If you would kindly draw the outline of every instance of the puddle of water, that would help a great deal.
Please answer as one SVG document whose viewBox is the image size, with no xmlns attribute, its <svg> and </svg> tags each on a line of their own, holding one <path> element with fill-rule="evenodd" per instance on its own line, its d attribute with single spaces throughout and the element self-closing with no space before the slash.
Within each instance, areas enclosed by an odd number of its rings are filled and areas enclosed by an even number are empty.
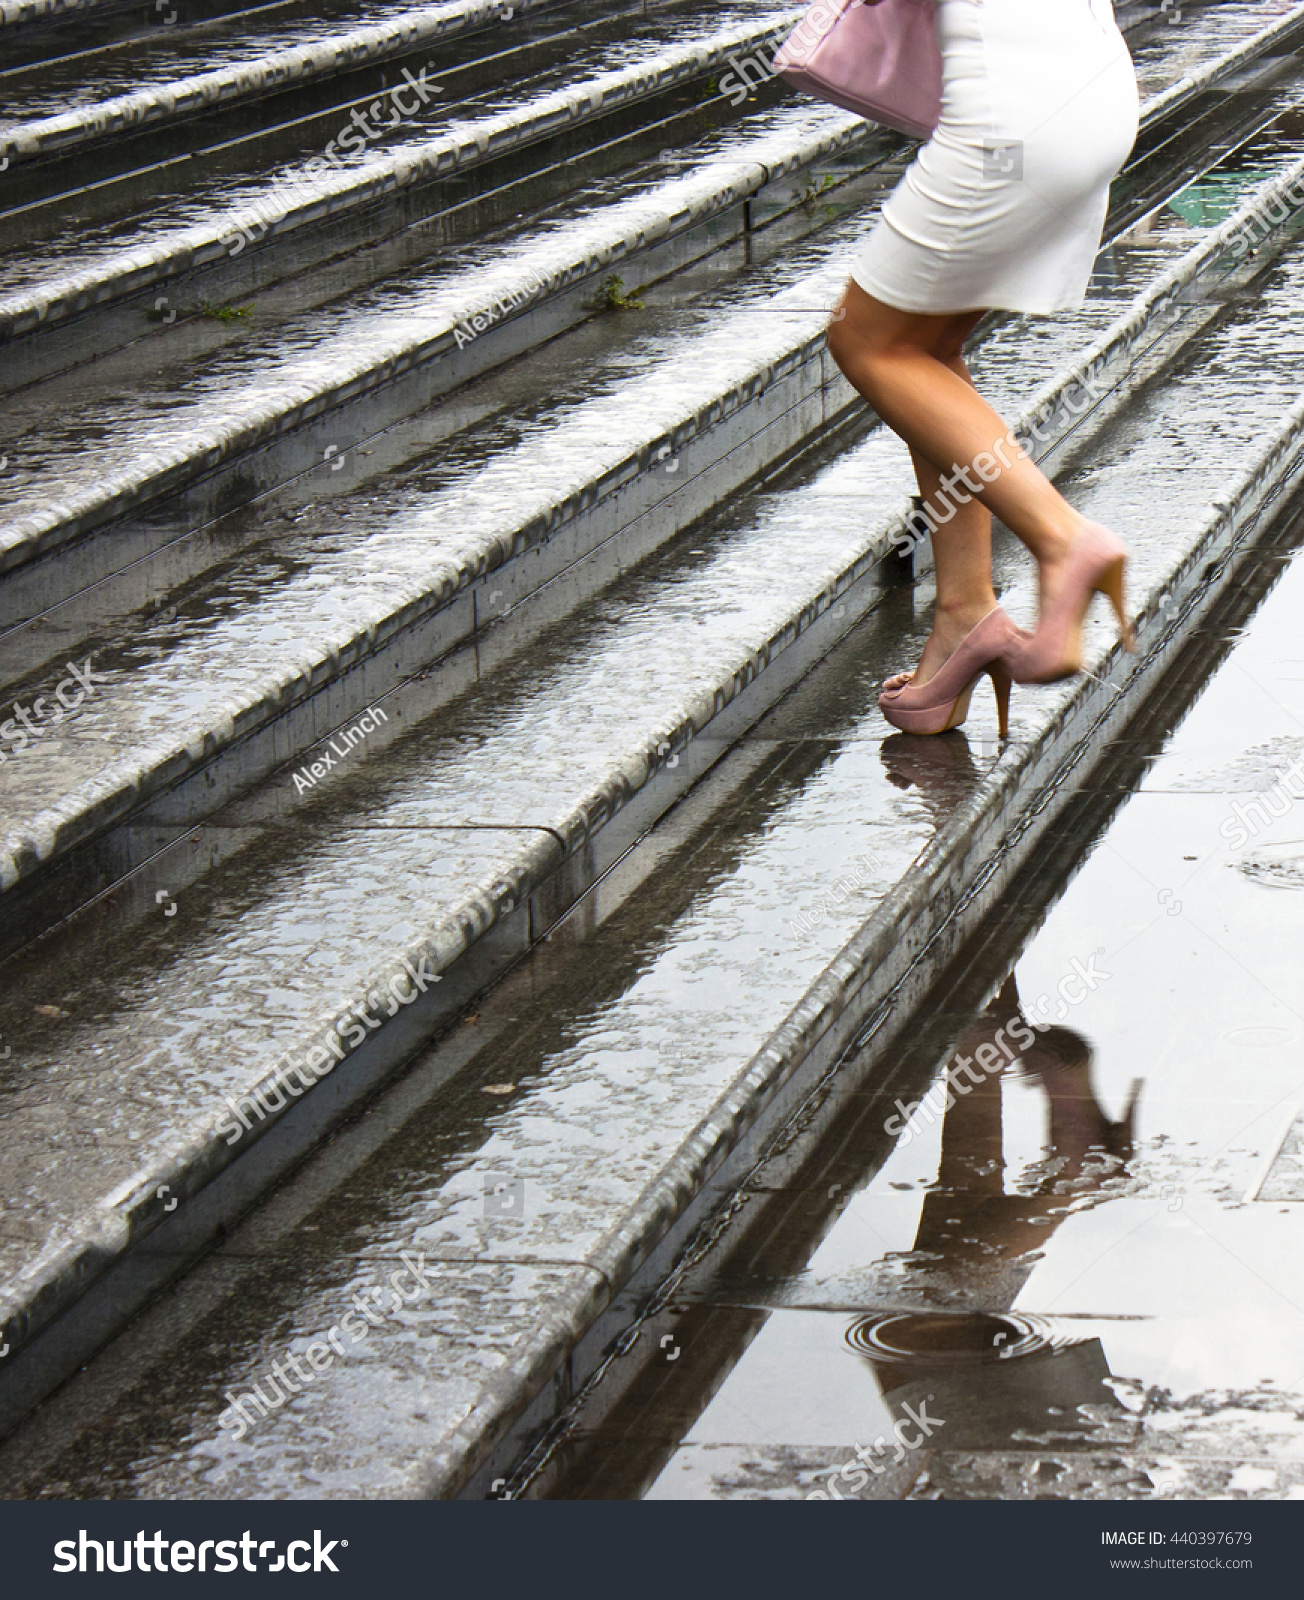
<svg viewBox="0 0 1304 1600">
<path fill-rule="evenodd" d="M 792 1154 L 754 1192 L 785 1191 L 784 1221 L 761 1225 L 707 1269 L 667 1323 L 685 1354 L 674 1375 L 639 1382 L 637 1427 L 626 1404 L 606 1427 L 577 1437 L 571 1471 L 548 1491 L 559 1497 L 643 1493 L 652 1498 L 1304 1498 L 1304 1115 L 1304 1016 L 1298 989 L 1299 888 L 1304 814 L 1295 798 L 1260 817 L 1251 792 L 1224 777 L 1256 769 L 1252 747 L 1264 738 L 1285 750 L 1304 732 L 1304 692 L 1273 670 L 1304 619 L 1304 562 L 1296 561 L 1250 625 L 1066 889 L 997 912 L 984 957 L 994 963 L 1021 919 L 1045 919 L 984 1008 L 922 1020 L 951 1042 L 928 1072 L 905 1067 L 886 1092 L 852 1098 L 836 1137 L 794 1178 Z M 1254 702 L 1251 718 L 1234 715 L 1235 698 Z"/>
</svg>

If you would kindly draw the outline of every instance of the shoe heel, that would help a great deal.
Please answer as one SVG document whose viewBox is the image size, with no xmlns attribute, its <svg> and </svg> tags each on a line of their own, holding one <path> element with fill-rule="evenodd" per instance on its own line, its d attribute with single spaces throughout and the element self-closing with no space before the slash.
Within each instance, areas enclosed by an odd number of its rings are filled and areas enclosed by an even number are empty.
<svg viewBox="0 0 1304 1600">
<path fill-rule="evenodd" d="M 909 675 L 889 679 L 878 699 L 880 710 L 890 725 L 905 733 L 937 735 L 958 727 L 966 720 L 974 687 L 985 673 L 991 673 L 996 689 L 1002 738 L 1006 734 L 1011 663 L 1007 659 L 1022 636 L 998 605 L 974 627 L 929 682 L 917 687 Z"/>
<path fill-rule="evenodd" d="M 974 685 L 977 679 L 970 682 L 953 703 L 949 714 L 941 731 L 945 732 L 961 726 L 965 721 L 967 717 Z"/>
<path fill-rule="evenodd" d="M 1009 737 L 1009 708 L 1012 680 L 1010 669 L 1003 662 L 993 662 L 987 669 L 991 680 L 997 705 L 999 737 L 1004 740 Z"/>
<path fill-rule="evenodd" d="M 1135 636 L 1132 623 L 1126 612 L 1124 590 L 1124 577 L 1125 559 L 1120 556 L 1101 576 L 1096 586 L 1098 591 L 1108 598 L 1114 610 L 1124 651 L 1136 654 Z"/>
</svg>

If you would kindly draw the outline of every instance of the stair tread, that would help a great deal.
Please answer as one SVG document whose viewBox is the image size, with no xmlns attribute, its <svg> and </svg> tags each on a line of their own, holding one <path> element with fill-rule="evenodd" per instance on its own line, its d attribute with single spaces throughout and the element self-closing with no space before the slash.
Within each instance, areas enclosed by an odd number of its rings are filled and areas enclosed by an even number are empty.
<svg viewBox="0 0 1304 1600">
<path fill-rule="evenodd" d="M 726 58 L 725 52 L 751 48 L 794 13 L 735 1 L 730 10 L 703 17 L 704 31 L 669 45 L 657 37 L 657 18 L 631 24 L 626 38 L 593 40 L 566 64 L 446 107 L 436 98 L 425 110 L 358 150 L 338 151 L 339 168 L 312 179 L 303 174 L 308 156 L 297 155 L 272 167 L 201 174 L 202 188 L 196 194 L 188 169 L 178 169 L 173 181 L 185 187 L 153 196 L 145 209 L 98 224 L 74 223 L 43 243 L 19 242 L 0 254 L 0 328 L 27 329 L 77 305 L 102 301 L 118 286 L 119 293 L 232 252 L 242 225 L 253 232 L 271 224 L 282 230 L 298 221 L 338 215 L 340 209 L 436 176 L 449 177 L 491 154 L 507 151 L 555 129 L 574 126 Z"/>
<path fill-rule="evenodd" d="M 15 1088 L 0 1103 L 10 1133 L 17 1236 L 8 1235 L 15 1286 L 86 1247 L 85 1204 L 97 1192 L 96 1228 L 109 1228 L 113 1204 L 145 1179 L 165 1183 L 222 1107 L 198 1116 L 195 1089 L 254 1083 L 279 1055 L 329 1019 L 328 1005 L 424 950 L 434 970 L 447 964 L 504 897 L 517 903 L 532 871 L 541 880 L 558 860 L 556 835 L 573 839 L 645 778 L 657 738 L 698 701 L 709 719 L 717 686 L 744 642 L 798 604 L 793 569 L 835 571 L 864 516 L 858 498 L 796 491 L 759 497 L 740 527 L 725 530 L 717 559 L 686 574 L 668 558 L 663 572 L 636 573 L 567 628 L 542 678 L 537 658 L 472 706 L 443 712 L 382 754 L 384 784 L 358 758 L 319 799 L 291 820 L 240 802 L 212 827 L 236 833 L 235 853 L 187 892 L 175 926 L 88 929 L 95 960 L 75 959 L 64 940 L 38 968 L 18 976 L 4 1004 L 2 1034 L 20 1045 L 5 1067 Z M 1191 511 L 1208 501 L 1208 483 L 1263 445 L 1263 419 L 1277 419 L 1295 392 L 1298 358 L 1279 336 L 1304 280 L 1304 261 L 1293 254 L 1279 270 L 1279 311 L 1221 324 L 1198 369 L 1186 370 L 1125 429 L 1110 472 L 1086 473 L 1074 492 L 1092 512 L 1114 516 L 1142 490 L 1154 507 L 1131 527 L 1136 591 L 1144 596 L 1180 563 L 1200 523 Z M 1260 410 L 1235 442 L 1225 434 L 1201 484 L 1184 464 L 1208 429 L 1200 391 L 1226 392 L 1219 351 L 1230 352 Z M 87 1132 L 77 1171 L 82 1209 L 31 1255 L 42 1221 L 65 1215 L 49 1143 L 49 1072 L 57 1067 L 66 1138 Z M 1043 737 L 1072 686 L 1025 694 L 1016 738 Z M 477 785 L 492 809 L 459 819 L 489 825 L 458 834 L 458 856 L 449 854 L 444 796 L 463 799 Z M 151 1131 L 134 1142 L 127 1102 L 151 1107 Z M 97 983 L 112 991 L 107 1011 L 77 1013 Z M 1098 655 L 1113 631 L 1098 618 L 1088 635 Z M 178 1122 L 164 1128 L 155 1111 L 172 1105 Z M 1019 577 L 1024 607 L 1031 603 L 1029 574 Z M 124 1039 L 106 1071 L 107 1040 Z M 223 1044 L 218 1061 L 210 1040 L 220 1022 Z M 58 1006 L 68 1017 L 38 1014 L 36 1005 Z"/>
<path fill-rule="evenodd" d="M 555 521 L 558 509 L 622 471 L 622 464 L 656 453 L 656 442 L 820 336 L 825 312 L 845 272 L 835 246 L 821 269 L 772 296 L 761 289 L 754 317 L 732 298 L 713 328 L 672 320 L 662 338 L 622 355 L 604 381 L 588 378 L 578 398 L 532 419 L 528 429 L 513 419 L 494 419 L 500 447 L 456 476 L 439 475 L 400 508 L 382 498 L 351 518 L 345 505 L 336 534 L 297 530 L 259 546 L 234 574 L 222 573 L 210 597 L 173 621 L 143 620 L 91 669 L 104 673 L 104 692 L 0 767 L 0 793 L 8 820 L 5 847 L 11 862 L 59 848 L 52 827 L 67 841 L 201 759 L 258 718 L 271 715 L 421 609 L 445 602 L 502 564 Z M 1081 341 L 1082 322 L 1019 341 L 1015 381 L 1024 387 L 1033 371 L 1049 377 Z M 1102 325 L 1110 320 L 1119 291 L 1111 290 L 1094 313 Z M 11 641 L 15 660 L 30 648 L 22 636 L 42 631 L 35 623 Z M 76 793 L 85 822 L 77 823 L 66 797 Z M 49 688 L 61 665 L 42 674 Z"/>
<path fill-rule="evenodd" d="M 189 365 L 179 389 L 173 372 L 115 398 L 112 425 L 104 424 L 104 398 L 33 439 L 9 439 L 0 548 L 12 563 L 42 547 L 71 520 L 99 516 L 164 476 L 282 431 L 295 420 L 444 348 L 456 350 L 456 328 L 517 294 L 533 299 L 543 285 L 568 282 L 618 260 L 625 251 L 712 214 L 760 168 L 780 171 L 818 151 L 858 142 L 865 124 L 843 112 L 811 110 L 789 115 L 780 128 L 738 142 L 736 156 L 684 177 L 664 180 L 646 193 L 551 218 L 510 244 L 466 246 L 428 267 L 362 293 Z M 62 474 L 58 499 L 49 498 L 49 472 L 56 461 Z"/>
<path fill-rule="evenodd" d="M 25 157 L 64 151 L 86 141 L 119 131 L 134 132 L 142 125 L 265 94 L 269 89 L 292 86 L 393 56 L 500 20 L 501 0 L 449 0 L 446 4 L 398 9 L 382 5 L 369 19 L 365 12 L 342 33 L 335 18 L 307 20 L 292 30 L 273 26 L 265 43 L 236 38 L 228 61 L 221 40 L 213 40 L 212 56 L 196 46 L 189 65 L 200 70 L 184 73 L 184 45 L 171 60 L 167 42 L 149 52 L 162 81 L 139 84 L 115 95 L 78 104 L 58 113 L 0 120 L 0 136 L 13 154 Z M 519 0 L 518 11 L 534 10 L 550 0 Z M 222 64 L 208 65 L 214 55 Z"/>
</svg>

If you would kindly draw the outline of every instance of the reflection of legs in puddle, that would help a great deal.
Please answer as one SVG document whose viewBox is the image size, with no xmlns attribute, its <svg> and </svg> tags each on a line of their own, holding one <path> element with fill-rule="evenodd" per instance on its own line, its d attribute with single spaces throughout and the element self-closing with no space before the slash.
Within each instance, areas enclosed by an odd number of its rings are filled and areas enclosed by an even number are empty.
<svg viewBox="0 0 1304 1600">
<path fill-rule="evenodd" d="M 1076 1194 L 1098 1192 L 1103 1182 L 1116 1174 L 1132 1154 L 1136 1108 L 1141 1080 L 1134 1080 L 1122 1120 L 1116 1123 L 1107 1118 L 1097 1103 L 1091 1081 L 1093 1053 L 1087 1039 L 1069 1028 L 1053 1027 L 1045 1031 L 1023 1057 L 1025 1079 L 1040 1084 L 1047 1096 L 1050 1110 L 1049 1153 L 1043 1165 L 1042 1193 Z"/>
<path fill-rule="evenodd" d="M 926 1194 L 914 1248 L 941 1256 L 950 1270 L 967 1262 L 988 1267 L 1039 1252 L 1073 1207 L 1080 1210 L 1090 1197 L 1103 1198 L 1102 1187 L 1130 1156 L 1138 1085 L 1134 1085 L 1122 1122 L 1112 1123 L 1096 1101 L 1091 1082 L 1092 1050 L 1082 1035 L 1062 1027 L 1049 1028 L 1021 1053 L 1023 1075 L 1045 1092 L 1049 1111 L 1049 1148 L 1033 1192 L 1006 1194 L 1004 1188 L 1002 1081 L 1020 1059 L 1006 1034 L 1020 1012 L 1013 977 L 960 1041 L 948 1067 L 949 1105 L 944 1114 L 937 1189 Z"/>
<path fill-rule="evenodd" d="M 889 1362 L 866 1355 L 893 1416 L 908 1416 L 923 1401 L 947 1425 L 944 1448 L 1003 1448 L 1010 1439 L 1042 1438 L 1049 1444 L 1093 1433 L 1120 1412 L 1103 1348 L 1094 1337 L 1029 1348 L 1020 1342 L 1029 1325 L 1015 1317 L 1004 1319 L 1030 1276 L 1041 1251 L 1068 1214 L 1106 1197 L 1102 1188 L 1131 1154 L 1137 1085 L 1121 1123 L 1111 1122 L 1096 1101 L 1091 1082 L 1092 1051 L 1082 1035 L 1061 1027 L 1050 1028 L 1020 1049 L 1030 1035 L 1012 976 L 959 1042 L 947 1069 L 949 1103 L 943 1114 L 938 1184 L 925 1195 L 914 1248 L 934 1262 L 917 1264 L 914 1284 L 939 1310 L 896 1315 L 893 1337 L 913 1355 Z M 1032 1193 L 1006 1193 L 1002 1088 L 1005 1075 L 1020 1070 L 1045 1093 L 1049 1115 L 1049 1152 L 1035 1175 Z"/>
<path fill-rule="evenodd" d="M 939 736 L 895 734 L 885 739 L 879 749 L 888 782 L 902 790 L 916 789 L 939 827 L 976 786 L 979 775 L 965 734 L 955 731 Z"/>
</svg>

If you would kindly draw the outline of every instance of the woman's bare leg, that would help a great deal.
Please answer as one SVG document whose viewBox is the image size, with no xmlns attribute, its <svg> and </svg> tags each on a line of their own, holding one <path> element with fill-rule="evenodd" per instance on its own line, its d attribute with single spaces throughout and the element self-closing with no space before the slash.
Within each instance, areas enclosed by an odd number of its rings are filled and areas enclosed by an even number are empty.
<svg viewBox="0 0 1304 1600">
<path fill-rule="evenodd" d="M 1028 457 L 1010 442 L 1008 426 L 973 388 L 958 352 L 965 329 L 972 327 L 982 313 L 937 316 L 906 313 L 880 303 L 852 281 L 841 305 L 844 315 L 829 326 L 829 349 L 846 377 L 911 449 L 917 464 L 929 463 L 939 476 L 928 499 L 933 507 L 943 482 L 956 486 L 942 502 L 949 508 L 970 494 L 1018 535 L 1040 563 L 1042 606 L 1054 596 L 1063 561 L 1084 522 Z M 981 529 L 976 520 L 964 518 L 974 505 L 959 504 L 953 521 L 938 528 L 933 538 L 938 575 L 940 621 L 943 586 L 951 594 L 951 576 L 964 573 L 963 545 Z M 989 482 L 974 469 L 974 463 L 985 457 Z M 935 646 L 925 653 L 935 659 L 942 646 L 941 628 Z M 956 576 L 960 593 L 968 595 L 965 578 Z"/>
<path fill-rule="evenodd" d="M 914 448 L 910 449 L 921 497 L 933 508 L 953 513 L 947 521 L 938 520 L 932 536 L 935 568 L 936 604 L 932 631 L 913 676 L 921 686 L 936 673 L 968 632 L 998 604 L 992 585 L 991 562 L 991 515 L 976 498 L 960 505 L 942 491 L 942 474 L 931 461 Z M 972 388 L 972 381 L 960 350 L 981 313 L 954 319 L 938 351 L 938 358 Z"/>
</svg>

